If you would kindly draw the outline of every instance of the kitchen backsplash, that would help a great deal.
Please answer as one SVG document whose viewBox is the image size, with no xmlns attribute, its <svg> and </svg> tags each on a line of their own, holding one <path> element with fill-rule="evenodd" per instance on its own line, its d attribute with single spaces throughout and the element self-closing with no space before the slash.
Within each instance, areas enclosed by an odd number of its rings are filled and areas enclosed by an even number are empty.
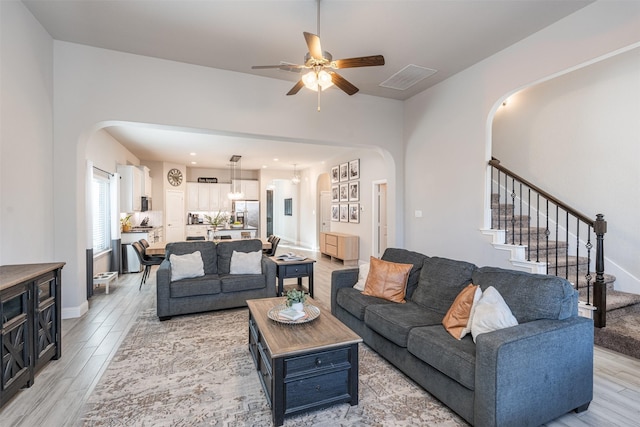
<svg viewBox="0 0 640 427">
<path fill-rule="evenodd" d="M 132 215 L 131 220 L 131 224 L 134 226 L 139 226 L 145 218 L 149 218 L 147 225 L 157 227 L 163 225 L 163 211 L 155 211 L 151 211 L 141 212 L 136 212 Z"/>
</svg>

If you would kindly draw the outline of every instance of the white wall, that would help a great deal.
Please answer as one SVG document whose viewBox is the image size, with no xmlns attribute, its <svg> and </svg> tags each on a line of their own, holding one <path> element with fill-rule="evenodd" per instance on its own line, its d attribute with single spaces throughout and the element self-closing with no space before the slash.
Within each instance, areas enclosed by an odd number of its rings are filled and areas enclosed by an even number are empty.
<svg viewBox="0 0 640 427">
<path fill-rule="evenodd" d="M 87 160 L 91 160 L 94 166 L 108 172 L 117 173 L 117 165 L 140 165 L 140 160 L 108 133 L 102 129 L 98 129 L 95 133 L 91 134 L 87 143 L 85 155 Z"/>
<path fill-rule="evenodd" d="M 65 261 L 65 256 L 54 251 L 53 218 L 54 180 L 52 159 L 53 153 L 53 68 L 52 39 L 20 1 L 0 1 L 0 56 L 0 169 L 0 265 L 10 264 Z M 63 286 L 63 298 L 67 290 Z"/>
<path fill-rule="evenodd" d="M 609 225 L 605 239 L 605 270 L 617 277 L 615 284 L 616 289 L 640 293 L 640 223 L 637 216 L 640 211 L 640 48 L 636 48 L 516 93 L 510 97 L 507 105 L 497 111 L 493 125 L 493 154 L 505 166 L 544 189 L 551 189 L 555 196 L 592 218 L 598 213 L 603 213 Z"/>
<path fill-rule="evenodd" d="M 491 126 L 493 114 L 504 97 L 524 87 L 560 74 L 605 55 L 640 41 L 640 2 L 596 2 L 405 102 L 405 183 L 406 199 L 404 220 L 406 224 L 405 247 L 429 254 L 468 260 L 479 265 L 492 265 L 511 268 L 504 252 L 492 250 L 488 239 L 478 231 L 484 226 L 484 209 L 488 208 L 488 197 L 485 193 L 486 165 L 491 153 Z M 413 218 L 415 209 L 423 210 L 423 218 Z M 554 177 L 554 170 L 549 170 L 550 177 Z"/>
</svg>

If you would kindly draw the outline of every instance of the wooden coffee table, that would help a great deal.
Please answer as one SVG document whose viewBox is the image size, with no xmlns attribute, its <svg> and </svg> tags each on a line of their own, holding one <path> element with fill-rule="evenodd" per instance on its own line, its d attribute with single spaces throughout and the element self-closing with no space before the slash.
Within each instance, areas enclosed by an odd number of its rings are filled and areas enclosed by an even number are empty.
<svg viewBox="0 0 640 427">
<path fill-rule="evenodd" d="M 320 308 L 320 316 L 309 323 L 295 324 L 283 324 L 270 319 L 267 314 L 272 307 L 285 302 L 286 298 L 285 297 L 247 300 L 250 313 L 249 322 L 249 349 L 251 353 L 272 411 L 273 422 L 276 427 L 282 425 L 286 416 L 332 405 L 347 402 L 353 406 L 358 404 L 358 343 L 362 342 L 361 338 L 328 312 L 317 306 L 312 298 L 307 298 L 307 303 Z"/>
</svg>

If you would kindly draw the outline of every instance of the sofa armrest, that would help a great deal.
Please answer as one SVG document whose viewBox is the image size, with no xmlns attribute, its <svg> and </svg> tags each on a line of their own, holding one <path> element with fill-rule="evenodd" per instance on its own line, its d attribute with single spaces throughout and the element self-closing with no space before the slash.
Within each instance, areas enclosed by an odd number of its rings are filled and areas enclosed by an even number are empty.
<svg viewBox="0 0 640 427">
<path fill-rule="evenodd" d="M 157 308 L 157 317 L 165 317 L 170 316 L 169 304 L 170 294 L 171 272 L 171 262 L 166 258 L 160 265 L 156 273 Z"/>
<path fill-rule="evenodd" d="M 340 288 L 352 287 L 358 282 L 359 269 L 358 267 L 352 268 L 338 270 L 334 270 L 331 275 L 331 308 L 332 314 L 336 315 L 335 314 L 334 308 L 336 304 L 337 292 Z"/>
<path fill-rule="evenodd" d="M 577 316 L 562 320 L 538 320 L 521 324 L 517 326 L 479 335 L 477 339 L 476 351 L 474 426 L 489 426 L 539 425 L 589 403 L 593 394 L 593 320 Z"/>
<path fill-rule="evenodd" d="M 267 297 L 273 297 L 277 296 L 277 290 L 276 275 L 277 265 L 272 259 L 267 256 L 263 255 L 262 260 L 262 272 L 265 277 L 265 281 L 267 288 Z"/>
</svg>

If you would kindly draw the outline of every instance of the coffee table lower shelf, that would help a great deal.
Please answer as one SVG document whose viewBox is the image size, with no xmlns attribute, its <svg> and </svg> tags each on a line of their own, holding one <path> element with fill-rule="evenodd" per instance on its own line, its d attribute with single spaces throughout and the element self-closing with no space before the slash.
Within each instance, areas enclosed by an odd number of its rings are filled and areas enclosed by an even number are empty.
<svg viewBox="0 0 640 427">
<path fill-rule="evenodd" d="M 358 404 L 358 342 L 340 343 L 297 351 L 291 354 L 273 356 L 266 341 L 265 336 L 262 332 L 258 320 L 255 316 L 263 316 L 250 309 L 249 328 L 249 348 L 270 406 L 274 425 L 279 426 L 283 424 L 285 416 L 304 412 L 346 402 L 353 406 Z M 271 323 L 268 327 L 292 329 L 302 325 L 281 325 L 266 319 Z M 323 312 L 320 317 L 332 314 Z"/>
</svg>

